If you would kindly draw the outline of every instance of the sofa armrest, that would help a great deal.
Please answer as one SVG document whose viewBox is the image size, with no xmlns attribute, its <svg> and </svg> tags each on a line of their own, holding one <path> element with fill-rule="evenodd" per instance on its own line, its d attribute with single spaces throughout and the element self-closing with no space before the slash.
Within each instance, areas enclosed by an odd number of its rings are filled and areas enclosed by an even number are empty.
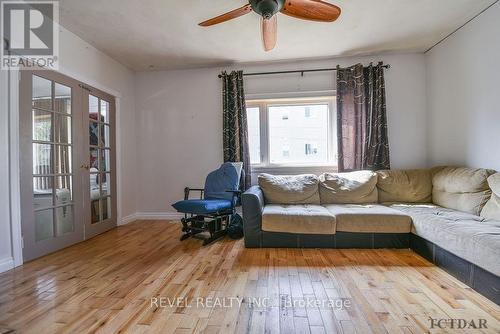
<svg viewBox="0 0 500 334">
<path fill-rule="evenodd" d="M 262 230 L 262 215 L 265 203 L 264 200 L 264 196 L 262 190 L 257 186 L 253 186 L 242 194 L 241 201 L 242 199 L 243 223 L 245 242 L 245 247 L 260 247 Z"/>
</svg>

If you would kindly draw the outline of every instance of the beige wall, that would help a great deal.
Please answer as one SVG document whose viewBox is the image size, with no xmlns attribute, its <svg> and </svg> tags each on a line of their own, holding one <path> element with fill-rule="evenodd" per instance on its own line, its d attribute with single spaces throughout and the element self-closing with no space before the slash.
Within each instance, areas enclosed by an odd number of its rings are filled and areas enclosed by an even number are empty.
<svg viewBox="0 0 500 334">
<path fill-rule="evenodd" d="M 500 171 L 500 106 L 499 102 L 500 88 L 500 3 L 497 3 L 426 54 L 428 110 L 428 148 L 430 164 L 452 164 L 496 169 Z"/>
</svg>

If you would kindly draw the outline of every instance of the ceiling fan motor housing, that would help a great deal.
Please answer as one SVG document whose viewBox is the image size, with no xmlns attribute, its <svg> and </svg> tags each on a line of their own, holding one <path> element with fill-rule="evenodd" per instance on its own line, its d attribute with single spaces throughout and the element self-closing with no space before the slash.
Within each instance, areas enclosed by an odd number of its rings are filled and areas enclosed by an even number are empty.
<svg viewBox="0 0 500 334">
<path fill-rule="evenodd" d="M 285 2 L 285 0 L 249 0 L 250 4 L 254 12 L 258 13 L 260 15 L 265 19 L 269 19 L 278 12 L 280 11 L 283 6 Z"/>
</svg>

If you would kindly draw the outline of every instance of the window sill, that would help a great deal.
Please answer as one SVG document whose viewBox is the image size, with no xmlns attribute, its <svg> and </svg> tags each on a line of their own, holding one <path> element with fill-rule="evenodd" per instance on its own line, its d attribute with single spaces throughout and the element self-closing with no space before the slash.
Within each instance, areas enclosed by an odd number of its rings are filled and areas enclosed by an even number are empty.
<svg viewBox="0 0 500 334">
<path fill-rule="evenodd" d="M 265 166 L 259 165 L 251 166 L 251 170 L 252 174 L 264 173 L 275 174 L 299 174 L 303 173 L 320 174 L 327 172 L 337 172 L 338 170 L 337 166 L 333 165 L 271 165 Z"/>
</svg>

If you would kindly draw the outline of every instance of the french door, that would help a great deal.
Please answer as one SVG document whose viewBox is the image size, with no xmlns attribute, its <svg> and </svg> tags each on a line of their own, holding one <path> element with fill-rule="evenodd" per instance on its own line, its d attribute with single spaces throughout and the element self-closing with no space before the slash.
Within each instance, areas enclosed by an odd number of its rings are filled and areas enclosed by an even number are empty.
<svg viewBox="0 0 500 334">
<path fill-rule="evenodd" d="M 116 202 L 114 164 L 114 115 L 115 109 L 113 97 L 84 85 L 73 79 L 52 71 L 40 70 L 36 71 L 21 71 L 20 94 L 21 210 L 23 241 L 23 259 L 27 261 L 50 253 L 86 239 L 116 226 Z"/>
<path fill-rule="evenodd" d="M 81 167 L 86 171 L 83 184 L 84 194 L 84 203 L 90 204 L 85 210 L 84 229 L 86 238 L 92 237 L 116 226 L 116 200 L 115 191 L 116 187 L 115 176 L 115 154 L 114 150 L 115 144 L 114 128 L 115 118 L 115 105 L 114 98 L 110 95 L 95 89 L 82 85 L 84 96 L 82 106 L 85 114 L 84 119 L 84 129 L 86 133 L 84 153 L 88 159 Z"/>
</svg>

